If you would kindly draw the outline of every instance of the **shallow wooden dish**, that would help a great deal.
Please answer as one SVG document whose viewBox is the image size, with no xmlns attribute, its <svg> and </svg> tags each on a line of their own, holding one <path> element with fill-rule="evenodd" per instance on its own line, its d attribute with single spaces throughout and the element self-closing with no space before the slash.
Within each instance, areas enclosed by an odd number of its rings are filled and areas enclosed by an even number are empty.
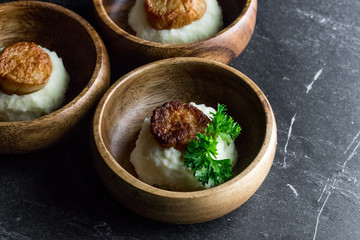
<svg viewBox="0 0 360 240">
<path fill-rule="evenodd" d="M 260 89 L 247 77 L 238 71 L 226 65 L 213 61 L 204 60 L 199 58 L 173 58 L 152 63 L 139 68 L 122 77 L 109 89 L 101 100 L 96 110 L 93 121 L 94 153 L 95 165 L 101 179 L 110 192 L 124 205 L 139 214 L 152 219 L 165 222 L 187 224 L 208 221 L 224 215 L 237 208 L 253 195 L 265 178 L 272 164 L 275 152 L 277 138 L 274 114 L 268 101 Z M 239 154 L 239 160 L 234 169 L 236 176 L 229 181 L 219 186 L 206 190 L 190 192 L 179 192 L 163 190 L 144 183 L 136 178 L 135 170 L 129 160 L 130 153 L 134 148 L 144 118 L 151 116 L 153 109 L 165 102 L 175 100 L 186 102 L 204 103 L 209 106 L 216 107 L 218 103 L 226 104 L 229 109 L 228 113 L 242 126 L 243 130 L 236 144 Z"/>
<path fill-rule="evenodd" d="M 105 47 L 100 37 L 90 25 L 83 18 L 71 11 L 54 4 L 30 1 L 20 1 L 0 4 L 0 45 L 4 47 L 20 41 L 32 41 L 57 53 L 63 60 L 65 67 L 71 78 L 69 84 L 64 105 L 60 109 L 42 117 L 30 121 L 10 122 L 0 122 L 0 154 L 13 154 L 30 152 L 50 146 L 67 136 L 86 115 L 90 112 L 109 86 L 109 61 Z"/>
<path fill-rule="evenodd" d="M 129 70 L 152 61 L 171 57 L 188 56 L 199 57 L 207 59 L 214 60 L 224 63 L 228 63 L 239 55 L 244 49 L 248 43 L 252 35 L 256 20 L 257 4 L 257 0 L 218 0 L 223 12 L 224 28 L 213 37 L 198 42 L 186 44 L 164 44 L 148 41 L 138 38 L 128 24 L 128 13 L 134 4 L 136 0 L 93 0 L 95 8 L 99 30 L 108 48 L 111 61 L 114 67 Z"/>
</svg>

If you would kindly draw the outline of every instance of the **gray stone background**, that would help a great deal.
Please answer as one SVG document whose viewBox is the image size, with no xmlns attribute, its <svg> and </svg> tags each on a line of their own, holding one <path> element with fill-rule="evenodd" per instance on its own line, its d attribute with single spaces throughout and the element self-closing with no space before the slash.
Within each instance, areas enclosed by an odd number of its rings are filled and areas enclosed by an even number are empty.
<svg viewBox="0 0 360 240">
<path fill-rule="evenodd" d="M 0 155 L 0 239 L 176 239 L 360 239 L 360 147 L 360 0 L 258 0 L 258 16 L 254 35 L 244 52 L 229 65 L 248 75 L 266 94 L 274 110 L 278 128 L 278 146 L 272 169 L 262 186 L 246 203 L 228 215 L 210 222 L 192 225 L 176 225 L 159 223 L 137 216 L 116 202 L 104 189 L 93 170 L 88 149 L 88 128 L 83 129 L 68 143 L 38 153 L 19 156 Z M 69 0 L 52 1 L 76 12 L 92 23 L 91 8 L 92 0 L 73 1 Z"/>
</svg>

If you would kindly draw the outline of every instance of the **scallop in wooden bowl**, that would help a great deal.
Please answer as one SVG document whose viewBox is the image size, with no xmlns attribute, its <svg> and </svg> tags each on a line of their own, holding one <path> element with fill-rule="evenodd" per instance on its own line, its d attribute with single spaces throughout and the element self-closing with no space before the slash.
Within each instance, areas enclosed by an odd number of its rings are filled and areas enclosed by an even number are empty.
<svg viewBox="0 0 360 240">
<path fill-rule="evenodd" d="M 271 107 L 267 99 L 257 85 L 242 73 L 224 64 L 198 58 L 181 57 L 162 60 L 140 67 L 127 74 L 114 83 L 102 98 L 95 112 L 93 123 L 93 153 L 95 165 L 101 180 L 109 191 L 124 205 L 135 212 L 145 217 L 164 222 L 187 224 L 208 221 L 222 216 L 237 208 L 251 197 L 263 182 L 269 171 L 275 154 L 277 137 L 274 115 Z M 218 186 L 206 190 L 183 192 L 166 190 L 149 185 L 139 180 L 133 166 L 129 160 L 145 118 L 151 116 L 154 109 L 168 101 L 176 101 L 201 103 L 216 108 L 218 103 L 225 104 L 228 109 L 228 114 L 234 118 L 242 127 L 242 131 L 236 142 L 236 147 L 239 155 L 237 163 L 233 168 L 234 178 Z"/>
<path fill-rule="evenodd" d="M 175 44 L 165 44 L 146 40 L 139 38 L 129 25 L 128 20 L 128 16 L 129 12 L 135 4 L 135 0 L 93 0 L 98 24 L 99 30 L 108 48 L 111 61 L 114 67 L 126 70 L 131 70 L 138 66 L 157 60 L 173 57 L 199 57 L 207 59 L 214 60 L 224 63 L 228 63 L 239 55 L 244 49 L 250 40 L 255 27 L 257 8 L 257 0 L 217 0 L 223 12 L 223 28 L 216 34 L 208 38 L 193 43 Z"/>
<path fill-rule="evenodd" d="M 92 26 L 76 13 L 57 5 L 43 2 L 31 1 L 16 1 L 14 2 L 0 4 L 0 47 L 6 47 L 18 42 L 33 42 L 52 51 L 55 51 L 62 60 L 70 78 L 69 84 L 65 94 L 65 99 L 62 107 L 48 114 L 32 120 L 0 122 L 0 154 L 14 154 L 31 152 L 48 147 L 66 138 L 91 111 L 108 88 L 110 76 L 109 62 L 106 49 L 101 39 Z"/>
</svg>

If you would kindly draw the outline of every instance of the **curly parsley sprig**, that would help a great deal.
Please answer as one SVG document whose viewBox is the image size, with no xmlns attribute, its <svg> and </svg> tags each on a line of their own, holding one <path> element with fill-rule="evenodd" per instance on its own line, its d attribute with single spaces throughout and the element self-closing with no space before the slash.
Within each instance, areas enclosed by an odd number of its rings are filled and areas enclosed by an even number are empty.
<svg viewBox="0 0 360 240">
<path fill-rule="evenodd" d="M 224 112 L 227 110 L 225 105 L 218 104 L 218 107 L 216 113 L 211 113 L 213 117 L 211 123 L 208 125 L 203 134 L 199 133 L 197 134 L 197 138 L 190 141 L 184 155 L 184 165 L 193 171 L 196 178 L 204 185 L 211 187 L 219 185 L 226 181 L 232 177 L 232 169 L 231 171 L 232 163 L 229 159 L 216 160 L 217 152 L 216 146 L 218 145 L 217 139 L 219 136 L 229 145 L 231 141 L 236 139 L 240 133 L 241 127 L 229 116 Z"/>
</svg>

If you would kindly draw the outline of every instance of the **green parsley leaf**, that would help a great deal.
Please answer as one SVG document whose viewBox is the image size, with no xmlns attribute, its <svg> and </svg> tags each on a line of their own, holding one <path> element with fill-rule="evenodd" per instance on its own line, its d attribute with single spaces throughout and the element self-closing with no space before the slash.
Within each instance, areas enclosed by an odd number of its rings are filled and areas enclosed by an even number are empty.
<svg viewBox="0 0 360 240">
<path fill-rule="evenodd" d="M 197 134 L 197 138 L 190 141 L 184 155 L 184 165 L 193 171 L 195 177 L 204 185 L 211 187 L 219 185 L 230 179 L 232 176 L 232 162 L 228 159 L 216 160 L 217 152 L 216 147 L 218 143 L 216 138 L 220 137 L 229 145 L 231 141 L 236 139 L 240 133 L 241 127 L 229 116 L 224 112 L 227 110 L 225 105 L 218 104 L 218 107 L 216 113 L 211 113 L 213 117 L 212 122 L 208 125 L 203 134 L 199 133 Z"/>
</svg>

